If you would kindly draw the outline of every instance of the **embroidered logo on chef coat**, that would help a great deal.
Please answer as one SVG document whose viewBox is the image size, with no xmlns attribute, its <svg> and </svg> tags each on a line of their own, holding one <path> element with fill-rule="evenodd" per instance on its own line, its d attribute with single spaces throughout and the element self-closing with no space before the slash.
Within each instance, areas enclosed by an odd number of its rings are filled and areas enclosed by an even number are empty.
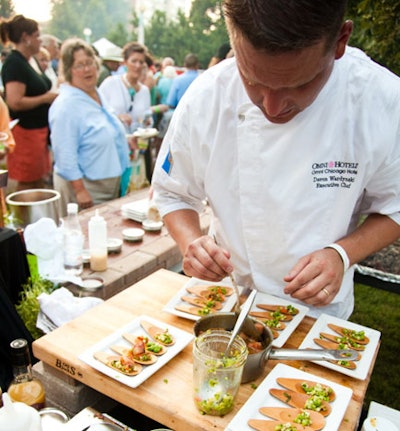
<svg viewBox="0 0 400 431">
<path fill-rule="evenodd" d="M 171 150 L 169 150 L 164 161 L 162 165 L 162 169 L 169 175 L 170 175 L 173 165 L 173 159 L 172 155 Z"/>
<path fill-rule="evenodd" d="M 358 162 L 338 161 L 331 161 L 326 162 L 312 163 L 311 173 L 315 187 L 319 189 L 324 188 L 345 188 L 350 189 L 352 184 L 354 183 L 358 174 L 359 165 Z"/>
</svg>

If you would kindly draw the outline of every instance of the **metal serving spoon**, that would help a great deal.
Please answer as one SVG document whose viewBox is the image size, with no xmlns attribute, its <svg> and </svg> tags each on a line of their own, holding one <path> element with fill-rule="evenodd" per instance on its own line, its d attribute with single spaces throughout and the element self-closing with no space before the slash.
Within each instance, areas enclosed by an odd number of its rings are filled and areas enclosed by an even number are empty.
<svg viewBox="0 0 400 431">
<path fill-rule="evenodd" d="M 257 291 L 256 290 L 252 290 L 250 294 L 243 305 L 242 304 L 241 310 L 237 319 L 234 327 L 232 331 L 230 339 L 228 343 L 225 351 L 225 355 L 228 356 L 231 346 L 234 340 L 238 334 L 251 308 L 255 298 Z"/>
</svg>

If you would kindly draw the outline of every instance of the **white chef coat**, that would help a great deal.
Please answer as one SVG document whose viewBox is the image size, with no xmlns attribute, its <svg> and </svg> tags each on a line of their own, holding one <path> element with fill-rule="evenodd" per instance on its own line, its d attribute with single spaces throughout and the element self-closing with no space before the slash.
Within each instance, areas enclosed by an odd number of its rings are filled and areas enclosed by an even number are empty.
<svg viewBox="0 0 400 431">
<path fill-rule="evenodd" d="M 161 149 L 153 177 L 157 205 L 162 216 L 172 211 L 184 208 L 202 211 L 202 201 L 206 198 L 213 212 L 213 228 L 221 245 L 230 251 L 236 276 L 241 284 L 255 287 L 260 291 L 282 297 L 292 302 L 297 302 L 283 292 L 283 278 L 302 256 L 336 241 L 354 230 L 361 214 L 378 213 L 387 215 L 400 224 L 400 149 L 399 130 L 400 108 L 400 79 L 372 61 L 358 50 L 349 47 L 342 59 L 336 61 L 330 78 L 312 105 L 285 124 L 274 124 L 268 121 L 257 107 L 251 103 L 241 82 L 234 59 L 227 60 L 203 73 L 191 86 L 176 110 Z M 353 268 L 345 273 L 340 291 L 329 306 L 312 309 L 309 314 L 315 316 L 326 313 L 347 319 L 353 310 Z"/>
</svg>

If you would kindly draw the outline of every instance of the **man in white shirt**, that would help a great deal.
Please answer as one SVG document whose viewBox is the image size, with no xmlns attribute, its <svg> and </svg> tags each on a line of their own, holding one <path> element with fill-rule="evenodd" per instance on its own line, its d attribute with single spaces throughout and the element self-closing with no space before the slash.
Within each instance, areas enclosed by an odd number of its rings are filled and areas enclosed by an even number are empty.
<svg viewBox="0 0 400 431">
<path fill-rule="evenodd" d="M 311 316 L 327 313 L 347 319 L 353 310 L 353 265 L 400 237 L 400 184 L 397 177 L 400 167 L 399 123 L 400 79 L 372 61 L 360 51 L 346 46 L 352 31 L 352 22 L 344 20 L 346 0 L 283 2 L 279 0 L 224 0 L 224 11 L 235 59 L 227 60 L 203 73 L 191 86 L 181 100 L 172 120 L 159 155 L 153 178 L 157 205 L 171 234 L 177 242 L 183 255 L 183 268 L 186 274 L 217 282 L 233 271 L 240 284 L 309 306 Z M 205 199 L 213 211 L 212 233 L 216 235 L 218 246 L 210 235 L 202 236 L 198 215 Z M 359 224 L 361 215 L 366 218 Z"/>
</svg>

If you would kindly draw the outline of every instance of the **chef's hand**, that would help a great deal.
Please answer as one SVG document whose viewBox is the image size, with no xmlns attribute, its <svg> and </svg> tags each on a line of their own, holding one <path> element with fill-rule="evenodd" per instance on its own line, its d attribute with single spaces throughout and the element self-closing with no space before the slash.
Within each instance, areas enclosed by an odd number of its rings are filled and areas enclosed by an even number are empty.
<svg viewBox="0 0 400 431">
<path fill-rule="evenodd" d="M 189 244 L 183 256 L 183 271 L 187 275 L 210 281 L 219 281 L 228 275 L 233 269 L 230 260 L 230 255 L 228 251 L 218 246 L 212 238 L 206 235 L 198 238 Z"/>
<path fill-rule="evenodd" d="M 284 281 L 288 283 L 285 287 L 284 292 L 291 295 L 293 297 L 313 306 L 324 306 L 330 303 L 339 291 L 342 281 L 344 273 L 343 263 L 339 254 L 334 249 L 326 248 L 314 252 L 302 257 L 286 276 L 284 277 Z"/>
</svg>

